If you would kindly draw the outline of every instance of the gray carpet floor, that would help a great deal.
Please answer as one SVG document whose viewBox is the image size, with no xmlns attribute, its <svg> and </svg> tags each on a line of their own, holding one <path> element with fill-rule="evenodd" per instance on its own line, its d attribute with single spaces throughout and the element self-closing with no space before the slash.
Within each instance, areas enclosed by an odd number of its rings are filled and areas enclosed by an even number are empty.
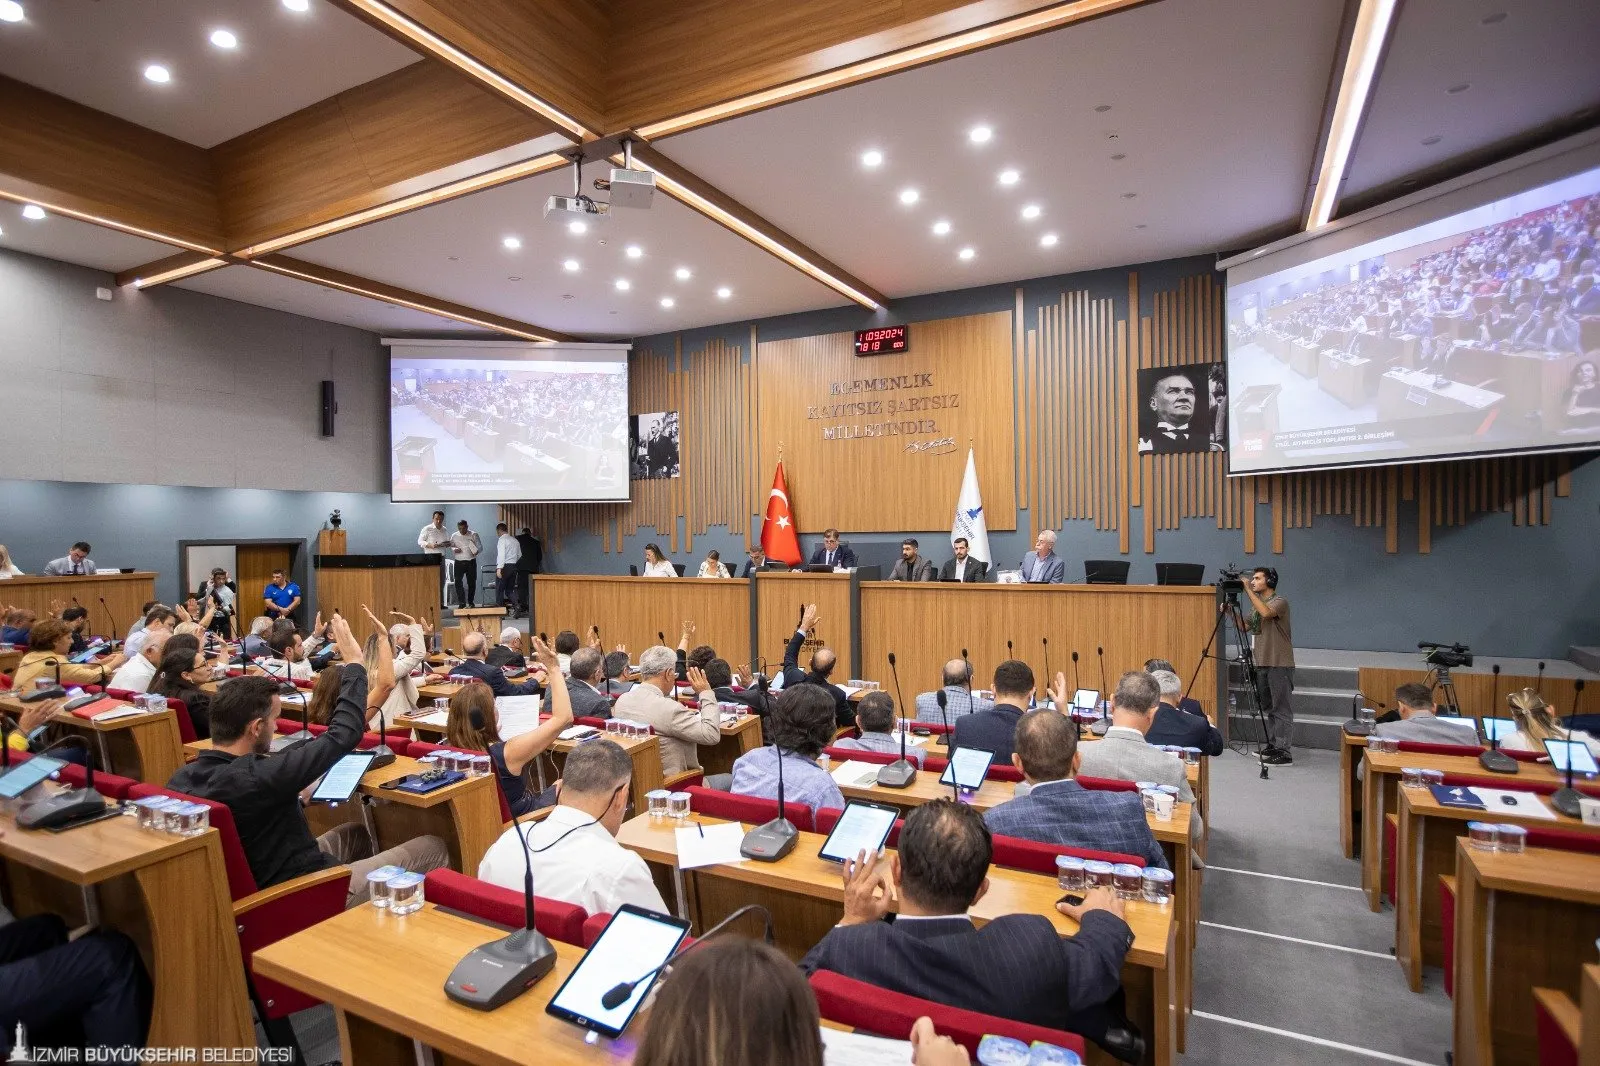
<svg viewBox="0 0 1600 1066">
<path fill-rule="evenodd" d="M 1410 992 L 1391 953 L 1394 929 L 1393 912 L 1369 913 L 1359 890 L 1359 866 L 1338 852 L 1337 753 L 1302 750 L 1291 767 L 1275 767 L 1264 782 L 1254 761 L 1229 751 L 1212 762 L 1211 832 L 1195 958 L 1194 1014 L 1190 1020 L 1184 1066 L 1367 1066 L 1377 1063 L 1440 1065 L 1450 1045 L 1451 1007 L 1437 971 L 1428 971 L 1421 995 Z M 339 1058 L 339 1048 L 331 1011 L 324 1007 L 300 1013 L 293 1019 L 309 1063 L 316 1066 Z"/>
</svg>

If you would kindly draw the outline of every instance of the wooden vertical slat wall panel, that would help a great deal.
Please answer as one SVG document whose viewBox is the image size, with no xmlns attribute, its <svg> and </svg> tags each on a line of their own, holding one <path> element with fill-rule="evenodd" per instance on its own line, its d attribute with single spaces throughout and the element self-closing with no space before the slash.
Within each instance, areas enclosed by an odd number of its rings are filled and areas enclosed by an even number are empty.
<svg viewBox="0 0 1600 1066">
<path fill-rule="evenodd" d="M 1018 507 L 1026 510 L 1029 506 L 1029 488 L 1026 473 L 1027 457 L 1030 453 L 1031 441 L 1028 432 L 1026 409 L 1028 390 L 1026 347 L 1026 331 L 1024 289 L 1019 286 L 1014 293 L 1013 342 L 1013 376 L 1019 383 L 1021 389 L 1013 405 L 1013 411 L 1018 427 L 1018 453 L 1022 460 L 1017 469 L 1022 472 L 1019 478 L 1015 470 L 1012 475 L 1018 483 Z"/>
</svg>

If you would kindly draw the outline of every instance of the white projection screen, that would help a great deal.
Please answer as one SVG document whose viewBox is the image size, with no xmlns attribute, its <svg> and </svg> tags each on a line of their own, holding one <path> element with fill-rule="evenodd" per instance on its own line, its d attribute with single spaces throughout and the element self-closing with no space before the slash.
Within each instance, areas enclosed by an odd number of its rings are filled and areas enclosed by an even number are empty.
<svg viewBox="0 0 1600 1066">
<path fill-rule="evenodd" d="M 394 502 L 489 502 L 626 501 L 628 497 L 628 344 L 422 341 L 384 338 L 390 350 L 389 402 L 391 497 Z"/>
<path fill-rule="evenodd" d="M 1589 448 L 1600 442 L 1600 149 L 1590 137 L 1587 144 L 1487 171 L 1358 217 L 1330 234 L 1228 260 L 1228 430 L 1230 475 Z"/>
</svg>

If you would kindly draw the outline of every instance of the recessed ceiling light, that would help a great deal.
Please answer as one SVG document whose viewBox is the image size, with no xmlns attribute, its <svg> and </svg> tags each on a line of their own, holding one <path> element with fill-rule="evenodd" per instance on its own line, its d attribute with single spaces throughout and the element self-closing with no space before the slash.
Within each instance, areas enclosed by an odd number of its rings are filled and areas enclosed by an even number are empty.
<svg viewBox="0 0 1600 1066">
<path fill-rule="evenodd" d="M 976 253 L 972 247 L 963 247 L 957 255 L 963 261 L 974 259 Z"/>
<path fill-rule="evenodd" d="M 1058 242 L 1058 236 L 1053 233 L 1048 233 L 1040 237 L 1040 245 L 1043 247 L 1054 247 Z"/>
<path fill-rule="evenodd" d="M 524 279 L 520 276 L 508 276 L 506 280 L 514 282 L 519 282 Z"/>
<path fill-rule="evenodd" d="M 574 235 L 581 235 L 585 233 L 588 227 L 586 223 L 580 220 L 575 220 L 568 223 L 568 232 Z"/>
<path fill-rule="evenodd" d="M 1030 204 L 1021 209 L 1021 218 L 1032 220 L 1040 216 L 1042 210 L 1039 205 L 1034 204 Z"/>
<path fill-rule="evenodd" d="M 25 218 L 37 221 L 45 218 L 46 214 L 43 208 L 37 205 L 29 204 L 23 207 L 22 213 Z"/>
<path fill-rule="evenodd" d="M 1442 141 L 1442 135 L 1434 134 L 1422 139 L 1420 143 L 1425 146 L 1430 146 L 1438 144 Z"/>
<path fill-rule="evenodd" d="M 1147 224 L 1136 224 L 1134 228 L 1137 230 L 1143 230 L 1147 228 Z"/>
<path fill-rule="evenodd" d="M 1103 104 L 1095 107 L 1094 110 L 1097 113 L 1104 113 L 1112 110 L 1111 105 L 1107 104 Z"/>
<path fill-rule="evenodd" d="M 731 288 L 725 286 L 723 287 L 719 287 L 716 291 L 716 296 L 720 299 L 727 299 L 731 297 L 732 293 Z"/>
<path fill-rule="evenodd" d="M 454 262 L 459 261 L 459 257 L 453 255 L 448 257 L 448 261 Z"/>
<path fill-rule="evenodd" d="M 522 245 L 520 238 L 513 236 L 508 236 L 502 239 L 502 244 L 505 249 L 514 251 L 520 249 Z"/>
<path fill-rule="evenodd" d="M 909 205 L 916 203 L 920 196 L 919 191 L 914 188 L 908 188 L 901 191 L 899 195 L 899 199 L 902 204 Z"/>
<path fill-rule="evenodd" d="M 689 280 L 692 276 L 691 269 L 681 266 L 675 269 L 674 276 L 681 281 Z"/>
<path fill-rule="evenodd" d="M 580 267 L 579 261 L 575 259 L 570 258 L 565 260 L 562 265 L 564 270 L 570 273 L 579 271 Z"/>
<path fill-rule="evenodd" d="M 1460 83 L 1449 87 L 1445 90 L 1448 95 L 1457 95 L 1466 91 L 1471 87 L 1470 83 Z"/>
<path fill-rule="evenodd" d="M 222 49 L 229 50 L 236 48 L 238 44 L 238 40 L 235 34 L 225 29 L 217 29 L 210 34 L 210 42 L 215 46 Z"/>
<path fill-rule="evenodd" d="M 170 82 L 171 78 L 169 70 L 164 66 L 157 64 L 150 64 L 144 70 L 144 77 L 151 82 L 162 84 Z"/>
<path fill-rule="evenodd" d="M 0 0 L 0 21 L 9 22 L 18 22 L 24 20 L 25 14 L 22 5 L 16 0 Z"/>
<path fill-rule="evenodd" d="M 635 259 L 641 258 L 643 254 L 642 248 L 635 244 L 625 247 L 625 253 L 628 258 Z"/>
<path fill-rule="evenodd" d="M 630 282 L 624 278 L 618 278 L 615 282 L 615 288 L 619 291 L 628 291 L 631 287 Z"/>
<path fill-rule="evenodd" d="M 870 150 L 863 153 L 860 158 L 862 165 L 869 168 L 873 168 L 882 164 L 884 158 L 882 152 L 877 150 Z"/>
<path fill-rule="evenodd" d="M 673 298 L 669 297 L 663 297 L 660 301 L 660 306 L 664 308 L 670 309 L 675 306 L 675 302 Z"/>
<path fill-rule="evenodd" d="M 992 138 L 992 131 L 990 127 L 982 125 L 971 128 L 968 135 L 971 142 L 975 144 L 981 144 L 986 143 Z"/>
<path fill-rule="evenodd" d="M 309 0 L 282 0 L 283 6 L 292 11 L 299 13 L 303 13 L 309 10 Z"/>
<path fill-rule="evenodd" d="M 1008 186 L 1015 185 L 1019 180 L 1020 176 L 1018 171 L 1014 169 L 1007 169 L 1000 172 L 998 176 L 998 180 L 1001 185 Z"/>
<path fill-rule="evenodd" d="M 937 236 L 943 236 L 948 234 L 951 230 L 951 223 L 945 220 L 939 220 L 932 225 L 932 232 Z"/>
</svg>

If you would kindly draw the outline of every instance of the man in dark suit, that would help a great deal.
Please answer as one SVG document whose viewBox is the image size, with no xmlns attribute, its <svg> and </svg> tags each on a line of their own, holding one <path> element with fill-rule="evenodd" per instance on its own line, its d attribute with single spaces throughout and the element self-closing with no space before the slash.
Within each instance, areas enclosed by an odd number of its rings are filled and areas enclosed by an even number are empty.
<svg viewBox="0 0 1600 1066">
<path fill-rule="evenodd" d="M 765 565 L 766 559 L 763 548 L 758 544 L 751 548 L 748 559 L 740 573 L 740 578 L 750 578 Z"/>
<path fill-rule="evenodd" d="M 953 543 L 954 558 L 945 563 L 940 574 L 940 580 L 948 582 L 959 582 L 972 583 L 986 581 L 988 571 L 988 563 L 969 556 L 969 546 L 966 538 L 958 536 Z"/>
<path fill-rule="evenodd" d="M 499 642 L 489 649 L 486 659 L 489 665 L 502 668 L 509 667 L 523 670 L 526 666 L 526 659 L 522 651 L 522 634 L 517 628 L 508 626 L 501 631 Z"/>
<path fill-rule="evenodd" d="M 451 667 L 450 676 L 467 676 L 486 682 L 495 696 L 541 695 L 545 686 L 535 677 L 519 684 L 512 684 L 500 667 L 490 665 L 486 660 L 487 638 L 482 633 L 473 632 L 467 634 L 462 641 L 463 659 Z"/>
<path fill-rule="evenodd" d="M 1069 718 L 1052 710 L 1029 711 L 1018 723 L 1012 762 L 1032 788 L 1027 794 L 993 807 L 984 817 L 991 832 L 1054 845 L 1142 856 L 1148 865 L 1167 868 L 1165 857 L 1149 826 L 1141 797 L 1137 793 L 1084 789 L 1076 780 L 1080 761 L 1077 725 Z"/>
<path fill-rule="evenodd" d="M 785 688 L 798 684 L 815 684 L 825 687 L 834 698 L 837 722 L 842 727 L 854 725 L 854 713 L 843 690 L 828 680 L 836 664 L 835 652 L 825 647 L 819 648 L 812 655 L 809 671 L 802 671 L 798 665 L 798 657 L 802 646 L 818 622 L 816 604 L 808 604 L 803 607 L 801 622 L 786 647 L 781 670 Z"/>
<path fill-rule="evenodd" d="M 981 815 L 970 807 L 943 798 L 917 807 L 907 816 L 896 853 L 885 862 L 865 853 L 844 864 L 844 918 L 800 962 L 807 973 L 826 970 L 901 993 L 964 1009 L 1082 1034 L 1123 1062 L 1138 1062 L 1145 1042 L 1123 1015 L 1120 972 L 1134 936 L 1123 916 L 1125 907 L 1108 888 L 1091 889 L 1078 907 L 1058 902 L 1057 909 L 1080 923 L 1077 935 L 1061 938 L 1047 917 L 1037 914 L 1007 914 L 977 928 L 966 912 L 986 893 L 993 844 Z M 898 917 L 886 921 L 892 891 L 898 900 Z"/>
<path fill-rule="evenodd" d="M 1166 670 L 1151 671 L 1160 691 L 1160 702 L 1154 716 L 1153 724 L 1146 735 L 1147 744 L 1159 746 L 1197 747 L 1205 756 L 1217 756 L 1222 754 L 1225 744 L 1221 734 L 1203 713 L 1196 714 L 1180 709 L 1181 693 L 1181 681 L 1174 672 Z"/>
<path fill-rule="evenodd" d="M 997 667 L 994 676 L 994 705 L 992 709 L 976 711 L 955 719 L 953 747 L 977 748 L 994 752 L 994 762 L 1002 764 L 1011 761 L 1017 723 L 1028 708 L 1033 695 L 1035 683 L 1034 675 L 1028 664 L 1019 660 L 1006 660 Z M 1051 694 L 1057 699 L 1057 707 L 1063 706 L 1064 695 Z"/>
<path fill-rule="evenodd" d="M 858 565 L 855 553 L 849 546 L 841 544 L 838 529 L 830 528 L 824 531 L 824 543 L 812 553 L 809 561 L 811 565 L 825 565 L 836 567 L 852 568 Z"/>
<path fill-rule="evenodd" d="M 749 687 L 736 691 L 732 686 L 732 673 L 730 665 L 727 661 L 719 658 L 713 658 L 703 667 L 707 683 L 711 685 L 718 702 L 723 703 L 737 703 L 746 706 L 755 714 L 764 716 L 767 712 L 767 705 L 758 688 Z"/>
<path fill-rule="evenodd" d="M 932 561 L 920 556 L 918 552 L 918 541 L 913 538 L 906 538 L 902 543 L 902 557 L 894 565 L 889 580 L 894 581 L 935 581 L 936 572 Z"/>
<path fill-rule="evenodd" d="M 599 718 L 611 718 L 612 701 L 600 691 L 604 673 L 604 656 L 597 647 L 584 647 L 573 653 L 570 662 L 570 674 L 566 681 L 574 717 L 583 716 Z"/>
<path fill-rule="evenodd" d="M 530 576 L 541 571 L 542 561 L 542 545 L 538 538 L 534 537 L 528 527 L 523 526 L 516 538 L 521 550 L 521 554 L 516 565 L 516 577 L 519 615 L 528 613 L 531 604 L 530 585 Z"/>
</svg>

